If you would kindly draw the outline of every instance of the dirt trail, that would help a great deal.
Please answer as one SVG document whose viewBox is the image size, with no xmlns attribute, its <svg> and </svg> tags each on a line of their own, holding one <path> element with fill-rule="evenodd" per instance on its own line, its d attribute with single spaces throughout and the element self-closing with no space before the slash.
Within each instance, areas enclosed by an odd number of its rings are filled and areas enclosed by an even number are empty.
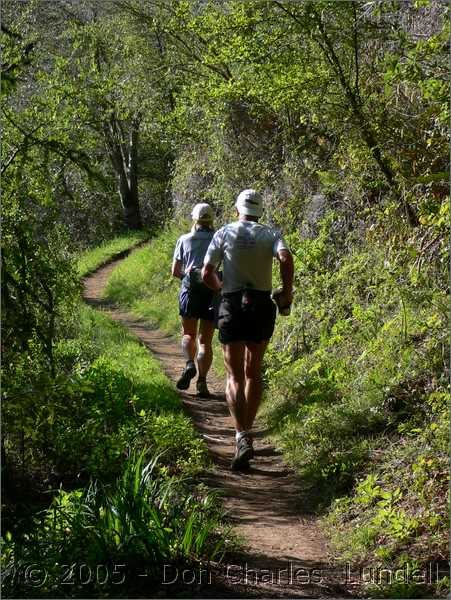
<svg viewBox="0 0 451 600">
<path fill-rule="evenodd" d="M 224 396 L 224 380 L 209 374 L 208 383 L 214 397 L 208 399 L 195 397 L 194 379 L 189 390 L 180 394 L 184 406 L 208 446 L 214 467 L 202 478 L 208 485 L 219 490 L 223 496 L 223 503 L 236 532 L 244 541 L 242 556 L 235 556 L 215 573 L 210 587 L 199 577 L 198 595 L 189 597 L 265 597 L 270 598 L 283 597 L 298 598 L 349 597 L 349 591 L 345 590 L 342 573 L 331 568 L 327 561 L 327 546 L 314 517 L 308 514 L 300 482 L 284 464 L 276 449 L 266 441 L 262 430 L 256 432 L 256 457 L 247 473 L 234 473 L 229 468 L 234 449 L 234 433 Z M 121 258 L 102 267 L 84 280 L 84 301 L 108 313 L 113 319 L 122 323 L 140 340 L 161 363 L 163 370 L 173 382 L 179 377 L 184 365 L 178 342 L 158 329 L 103 300 L 103 290 L 110 274 Z"/>
</svg>

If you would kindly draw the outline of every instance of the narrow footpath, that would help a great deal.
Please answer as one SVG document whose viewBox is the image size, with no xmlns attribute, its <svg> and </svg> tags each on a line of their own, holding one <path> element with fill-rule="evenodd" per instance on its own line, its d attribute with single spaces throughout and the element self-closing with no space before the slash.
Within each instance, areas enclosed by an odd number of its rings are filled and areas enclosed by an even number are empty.
<svg viewBox="0 0 451 600">
<path fill-rule="evenodd" d="M 342 571 L 333 569 L 327 560 L 327 544 L 317 525 L 317 519 L 310 514 L 299 480 L 284 464 L 276 449 L 264 439 L 264 430 L 256 432 L 256 457 L 247 473 L 235 473 L 230 470 L 230 463 L 234 450 L 234 434 L 224 395 L 224 380 L 209 374 L 208 383 L 213 396 L 209 399 L 196 397 L 194 379 L 189 391 L 179 393 L 184 406 L 207 445 L 214 465 L 201 479 L 209 486 L 220 491 L 228 518 L 243 543 L 243 554 L 228 557 L 210 582 L 199 581 L 198 594 L 189 597 L 208 598 L 226 597 L 245 598 L 250 597 L 283 598 L 334 598 L 351 596 Z M 142 342 L 159 361 L 166 375 L 175 382 L 184 366 L 178 342 L 163 332 L 104 300 L 103 292 L 110 273 L 122 258 L 118 258 L 100 268 L 84 280 L 84 298 L 87 303 L 105 312 L 113 319 L 121 323 Z"/>
</svg>

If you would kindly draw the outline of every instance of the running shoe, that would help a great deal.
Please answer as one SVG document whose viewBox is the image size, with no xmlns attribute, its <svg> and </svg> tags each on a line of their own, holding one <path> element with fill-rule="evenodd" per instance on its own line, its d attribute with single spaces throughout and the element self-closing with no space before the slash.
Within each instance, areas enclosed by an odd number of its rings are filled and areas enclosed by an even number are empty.
<svg viewBox="0 0 451 600">
<path fill-rule="evenodd" d="M 254 452 L 251 439 L 247 437 L 243 437 L 237 442 L 235 455 L 232 461 L 231 466 L 232 470 L 243 470 L 249 468 L 249 460 L 254 457 Z"/>
<path fill-rule="evenodd" d="M 196 383 L 197 395 L 201 397 L 208 398 L 210 397 L 210 393 L 206 383 L 206 379 L 201 379 L 199 378 Z"/>
<path fill-rule="evenodd" d="M 181 376 L 177 382 L 176 387 L 181 390 L 186 390 L 189 388 L 191 380 L 194 378 L 197 372 L 194 363 L 190 361 L 191 362 L 187 362 L 184 370 Z"/>
</svg>

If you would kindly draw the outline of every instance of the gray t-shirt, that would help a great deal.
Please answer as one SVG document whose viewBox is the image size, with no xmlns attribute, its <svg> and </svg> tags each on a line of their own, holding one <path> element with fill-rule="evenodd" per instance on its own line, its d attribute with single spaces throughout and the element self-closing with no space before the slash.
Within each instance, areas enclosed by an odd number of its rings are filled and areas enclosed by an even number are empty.
<svg viewBox="0 0 451 600">
<path fill-rule="evenodd" d="M 223 266 L 223 292 L 228 293 L 244 289 L 254 289 L 262 291 L 270 291 L 272 286 L 272 261 L 280 250 L 289 250 L 280 233 L 270 227 L 251 221 L 237 221 L 223 227 L 216 232 L 209 246 L 203 264 L 209 263 L 217 267 L 222 260 Z"/>
<path fill-rule="evenodd" d="M 184 235 L 183 235 L 177 240 L 173 257 L 173 260 L 181 261 L 183 272 L 186 273 L 193 267 L 202 268 L 205 254 L 214 234 L 214 231 L 204 230 L 197 230 Z"/>
</svg>

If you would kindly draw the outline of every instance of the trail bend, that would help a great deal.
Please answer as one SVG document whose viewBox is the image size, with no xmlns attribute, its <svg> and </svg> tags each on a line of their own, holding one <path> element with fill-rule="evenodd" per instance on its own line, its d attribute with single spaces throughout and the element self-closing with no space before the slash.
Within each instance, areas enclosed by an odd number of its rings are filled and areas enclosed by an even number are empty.
<svg viewBox="0 0 451 600">
<path fill-rule="evenodd" d="M 208 384 L 213 396 L 209 399 L 196 397 L 194 379 L 189 390 L 179 393 L 184 407 L 207 445 L 213 465 L 201 478 L 207 485 L 220 491 L 228 518 L 243 543 L 243 552 L 225 560 L 225 564 L 207 578 L 204 574 L 198 576 L 197 592 L 189 597 L 205 598 L 234 597 L 299 598 L 352 597 L 344 582 L 345 574 L 331 566 L 327 559 L 328 553 L 327 542 L 317 524 L 317 519 L 309 510 L 301 483 L 294 473 L 286 466 L 277 450 L 265 439 L 263 428 L 257 429 L 255 439 L 255 459 L 247 473 L 235 473 L 229 469 L 234 450 L 234 432 L 224 396 L 225 381 L 211 373 L 208 377 Z M 136 317 L 105 300 L 103 294 L 109 275 L 125 256 L 121 256 L 106 263 L 83 280 L 83 297 L 88 304 L 107 313 L 112 319 L 119 322 L 138 338 L 158 360 L 169 379 L 175 383 L 185 365 L 178 341 L 142 319 Z"/>
</svg>

